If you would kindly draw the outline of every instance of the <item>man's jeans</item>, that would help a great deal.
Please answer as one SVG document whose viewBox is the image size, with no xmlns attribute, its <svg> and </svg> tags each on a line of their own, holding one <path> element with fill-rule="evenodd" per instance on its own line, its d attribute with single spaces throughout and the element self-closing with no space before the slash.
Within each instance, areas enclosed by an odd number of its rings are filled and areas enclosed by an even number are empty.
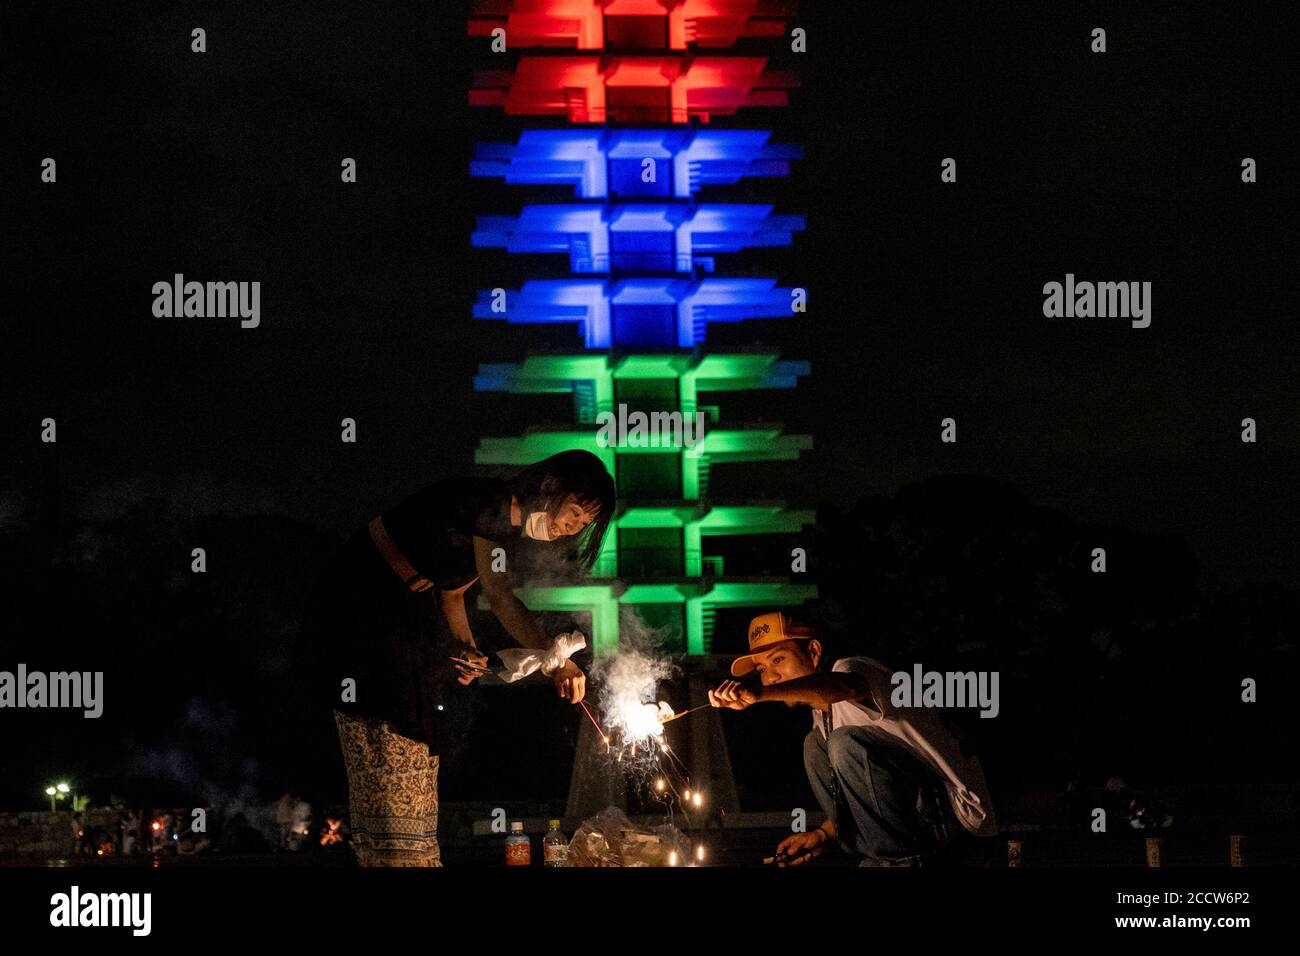
<svg viewBox="0 0 1300 956">
<path fill-rule="evenodd" d="M 810 783 L 825 814 L 835 823 L 842 848 L 851 855 L 862 856 L 864 865 L 915 864 L 945 846 L 963 830 L 952 811 L 947 792 L 937 775 L 899 745 L 860 725 L 835 728 L 827 739 L 815 728 L 804 740 L 804 760 Z"/>
</svg>

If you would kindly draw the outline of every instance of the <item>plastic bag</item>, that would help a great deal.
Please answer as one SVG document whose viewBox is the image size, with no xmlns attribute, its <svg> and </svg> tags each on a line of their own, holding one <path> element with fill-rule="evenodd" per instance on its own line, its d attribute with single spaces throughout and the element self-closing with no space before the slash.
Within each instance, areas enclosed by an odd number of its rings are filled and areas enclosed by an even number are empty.
<svg viewBox="0 0 1300 956">
<path fill-rule="evenodd" d="M 674 826 L 666 825 L 647 829 L 635 826 L 623 812 L 611 806 L 585 821 L 574 834 L 569 846 L 566 865 L 586 867 L 662 867 L 688 864 L 691 860 L 690 844 L 684 834 Z"/>
<path fill-rule="evenodd" d="M 557 636 L 550 649 L 518 648 L 509 648 L 498 651 L 497 655 L 505 666 L 505 670 L 498 672 L 501 679 L 508 683 L 517 681 L 540 669 L 543 673 L 548 675 L 561 666 L 576 652 L 586 647 L 586 637 L 578 630 Z"/>
</svg>

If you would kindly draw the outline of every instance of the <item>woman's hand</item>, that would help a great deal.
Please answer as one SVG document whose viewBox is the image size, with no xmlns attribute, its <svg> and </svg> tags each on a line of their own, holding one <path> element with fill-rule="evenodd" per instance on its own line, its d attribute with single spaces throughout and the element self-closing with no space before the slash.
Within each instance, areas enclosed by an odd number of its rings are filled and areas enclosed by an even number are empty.
<svg viewBox="0 0 1300 956">
<path fill-rule="evenodd" d="M 458 684 L 468 685 L 488 672 L 486 669 L 481 670 L 456 662 L 455 667 L 458 673 Z M 458 656 L 481 667 L 486 668 L 489 658 L 475 647 L 466 647 L 459 652 Z"/>
<path fill-rule="evenodd" d="M 584 672 L 570 660 L 566 660 L 562 666 L 558 668 L 549 675 L 554 682 L 560 696 L 575 704 L 579 703 L 585 695 L 585 685 L 586 677 Z"/>
</svg>

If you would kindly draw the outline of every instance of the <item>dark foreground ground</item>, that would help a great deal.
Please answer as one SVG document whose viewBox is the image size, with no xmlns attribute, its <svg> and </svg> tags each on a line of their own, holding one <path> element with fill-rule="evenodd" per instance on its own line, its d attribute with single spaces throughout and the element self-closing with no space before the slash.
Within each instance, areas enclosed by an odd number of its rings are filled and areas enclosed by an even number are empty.
<svg viewBox="0 0 1300 956">
<path fill-rule="evenodd" d="M 1008 841 L 1021 842 L 1021 866 L 1143 866 L 1146 860 L 1148 834 L 1138 831 L 1115 834 L 1098 834 L 1077 830 L 1027 830 L 1005 832 L 993 839 L 971 840 L 937 865 L 955 868 L 1008 866 Z M 0 858 L 0 866 L 175 867 L 241 866 L 272 867 L 311 867 L 356 866 L 353 854 L 346 845 L 301 851 L 252 854 L 206 853 L 184 856 L 165 854 L 156 860 L 146 853 L 127 858 Z M 759 866 L 788 831 L 757 828 L 691 831 L 691 841 L 707 847 L 707 866 Z M 1229 834 L 1214 830 L 1162 830 L 1162 866 L 1229 866 Z M 1300 827 L 1257 829 L 1248 835 L 1245 863 L 1250 866 L 1300 865 Z M 442 842 L 443 861 L 448 866 L 487 867 L 505 865 L 502 837 L 464 834 L 445 836 Z M 826 867 L 852 865 L 854 861 L 830 854 L 811 864 Z M 540 866 L 540 835 L 533 834 L 533 866 Z"/>
</svg>

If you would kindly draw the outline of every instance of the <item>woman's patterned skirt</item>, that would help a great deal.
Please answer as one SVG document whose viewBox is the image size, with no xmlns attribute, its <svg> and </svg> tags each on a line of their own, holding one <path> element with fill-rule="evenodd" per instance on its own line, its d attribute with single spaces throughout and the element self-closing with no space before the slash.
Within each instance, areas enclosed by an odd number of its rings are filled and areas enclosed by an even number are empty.
<svg viewBox="0 0 1300 956">
<path fill-rule="evenodd" d="M 439 756 L 430 754 L 427 744 L 394 733 L 386 722 L 370 717 L 349 715 L 335 709 L 334 714 L 345 764 L 348 783 L 350 824 L 353 846 L 361 866 L 441 866 L 437 834 L 438 806 L 437 783 Z"/>
</svg>

